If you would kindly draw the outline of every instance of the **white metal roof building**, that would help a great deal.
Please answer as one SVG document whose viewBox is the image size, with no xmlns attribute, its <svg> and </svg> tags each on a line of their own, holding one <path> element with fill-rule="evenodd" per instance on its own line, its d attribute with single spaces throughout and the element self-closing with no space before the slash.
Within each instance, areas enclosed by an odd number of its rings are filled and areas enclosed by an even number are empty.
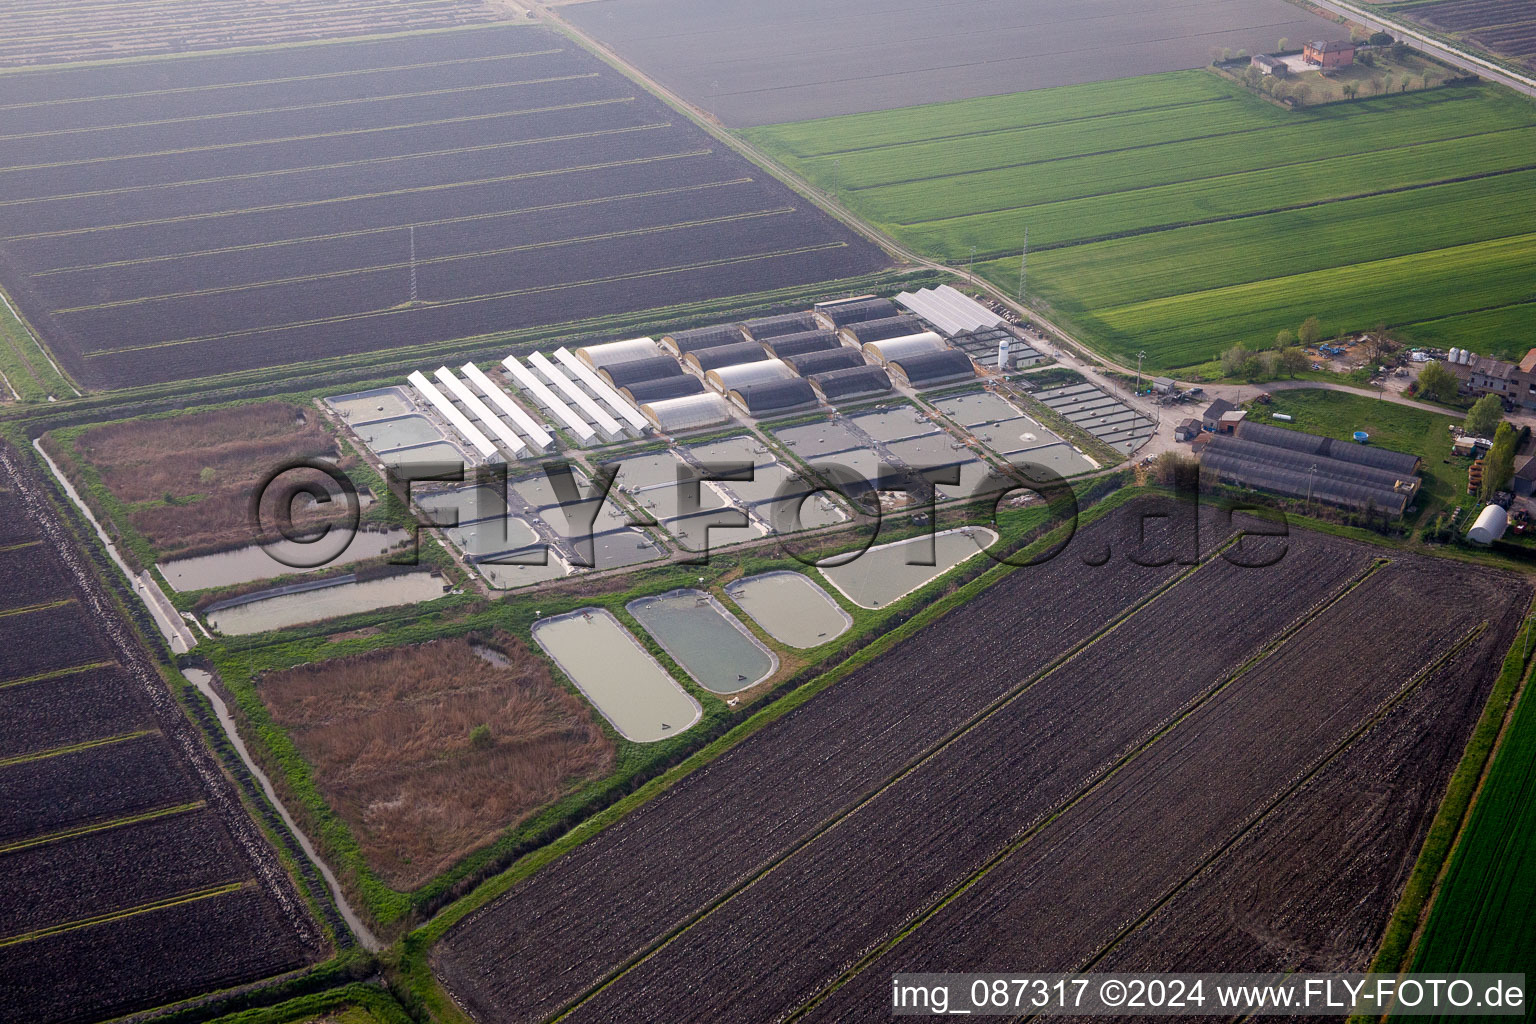
<svg viewBox="0 0 1536 1024">
<path fill-rule="evenodd" d="M 729 405 L 722 395 L 711 393 L 699 394 L 650 402 L 641 406 L 641 410 L 656 429 L 664 433 L 673 434 L 709 427 L 730 421 L 732 417 Z"/>
<path fill-rule="evenodd" d="M 541 353 L 535 352 L 528 357 L 529 362 L 570 406 L 581 411 L 582 415 L 593 424 L 599 434 L 608 440 L 615 440 L 625 435 L 625 428 L 607 412 L 601 408 L 593 398 L 584 391 L 560 368 Z"/>
<path fill-rule="evenodd" d="M 777 358 L 723 367 L 708 371 L 705 375 L 705 382 L 722 394 L 741 387 L 795 378 L 798 374 L 784 361 Z"/>
<path fill-rule="evenodd" d="M 554 352 L 556 359 L 603 403 L 613 411 L 621 421 L 637 432 L 645 430 L 648 424 L 643 415 L 606 382 L 563 347 Z"/>
<path fill-rule="evenodd" d="M 920 290 L 914 293 L 904 292 L 896 297 L 897 302 L 932 325 L 947 336 L 983 328 L 999 326 L 1006 322 L 998 314 L 948 285 L 941 285 L 935 288 Z"/>
<path fill-rule="evenodd" d="M 650 337 L 578 347 L 575 354 L 586 364 L 595 369 L 640 359 L 655 357 L 664 354 L 661 346 Z"/>
<path fill-rule="evenodd" d="M 1490 504 L 1483 509 L 1468 532 L 1467 538 L 1474 543 L 1488 545 L 1502 538 L 1507 526 L 1507 514 L 1501 506 Z"/>
<path fill-rule="evenodd" d="M 569 406 L 513 355 L 503 358 L 503 363 L 517 383 L 531 394 L 535 401 L 555 417 L 561 425 L 575 436 L 579 444 L 588 445 L 597 438 L 597 432 L 584 418 Z"/>
<path fill-rule="evenodd" d="M 510 396 L 471 361 L 460 369 L 469 380 L 509 421 L 513 423 L 532 449 L 537 452 L 546 452 L 553 446 L 554 440 L 551 434 L 536 420 L 511 400 Z"/>
<path fill-rule="evenodd" d="M 942 352 L 950 349 L 949 343 L 931 330 L 917 334 L 871 342 L 863 344 L 863 351 L 870 358 L 886 365 L 893 360 L 924 354 Z"/>
<path fill-rule="evenodd" d="M 409 382 L 458 433 L 484 458 L 488 460 L 500 457 L 494 444 L 458 410 L 446 396 L 419 371 L 412 371 L 408 376 Z"/>
<path fill-rule="evenodd" d="M 464 408 L 510 450 L 513 457 L 519 459 L 531 454 L 530 449 L 507 422 L 490 408 L 444 365 L 433 372 L 435 377 Z"/>
</svg>

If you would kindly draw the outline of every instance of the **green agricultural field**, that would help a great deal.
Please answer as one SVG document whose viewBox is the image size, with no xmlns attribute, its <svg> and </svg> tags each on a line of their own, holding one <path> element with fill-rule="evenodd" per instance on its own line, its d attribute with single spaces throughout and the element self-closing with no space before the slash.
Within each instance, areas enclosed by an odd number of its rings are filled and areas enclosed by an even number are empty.
<svg viewBox="0 0 1536 1024">
<path fill-rule="evenodd" d="M 1536 948 L 1536 857 L 1532 853 L 1531 836 L 1536 833 L 1536 702 L 1528 691 L 1518 705 L 1452 858 L 1411 965 L 1413 971 L 1528 971 L 1531 951 Z"/>
<path fill-rule="evenodd" d="M 1412 338 L 1486 352 L 1524 350 L 1536 283 L 1536 103 L 1492 87 L 1464 85 L 1287 111 L 1206 70 L 1192 71 L 753 129 L 746 135 L 785 164 L 913 248 L 956 264 L 975 256 L 977 270 L 1010 292 L 1018 285 L 1020 249 L 1029 229 L 1029 296 L 1103 352 L 1125 361 L 1144 348 L 1153 369 L 1170 370 L 1205 363 L 1235 341 L 1260 346 L 1312 314 L 1321 317 L 1327 334 L 1388 324 Z"/>
</svg>

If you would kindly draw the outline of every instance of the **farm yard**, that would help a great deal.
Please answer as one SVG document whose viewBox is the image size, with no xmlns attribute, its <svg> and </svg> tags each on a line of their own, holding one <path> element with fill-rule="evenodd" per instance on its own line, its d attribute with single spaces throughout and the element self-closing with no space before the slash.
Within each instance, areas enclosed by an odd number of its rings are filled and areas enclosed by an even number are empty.
<svg viewBox="0 0 1536 1024">
<path fill-rule="evenodd" d="M 1122 921 L 1140 922 L 1164 897 L 1181 894 L 1202 865 L 1253 872 L 1244 836 L 1316 856 L 1294 868 L 1296 888 L 1319 905 L 1359 901 L 1356 919 L 1339 949 L 1317 934 L 1305 951 L 1330 969 L 1363 969 L 1493 677 L 1530 594 L 1514 580 L 1393 555 L 1318 535 L 1293 533 L 1278 564 L 1244 569 L 1217 554 L 1200 567 L 1137 565 L 1118 531 L 1147 507 L 1134 506 L 1088 528 L 1054 561 L 1016 572 L 726 754 L 451 928 L 432 958 L 448 991 L 479 1018 L 536 1022 L 573 1007 L 572 1019 L 751 1020 L 767 1005 L 825 1020 L 884 1015 L 887 1004 L 864 985 L 888 986 L 887 964 L 917 948 L 933 963 L 1005 969 L 986 942 L 1037 927 L 1041 969 L 1069 969 L 1101 954 Z M 979 885 L 960 898 L 1035 881 L 1034 897 L 1081 884 L 1081 913 L 1022 919 L 1002 895 L 924 924 L 862 974 L 848 974 L 990 864 Z M 1408 798 L 1414 813 L 1373 834 L 1330 809 L 1343 792 L 1377 793 L 1362 775 Z M 816 736 L 886 728 L 885 714 L 904 714 L 898 743 L 861 744 L 857 765 L 815 757 Z M 681 878 L 669 869 L 675 850 L 726 850 Z M 1213 789 L 1236 745 L 1255 762 L 1251 776 Z M 767 772 L 779 781 L 770 806 L 733 796 Z M 1340 842 L 1384 871 L 1332 873 Z M 1083 830 L 1109 804 L 1149 822 Z M 1371 621 L 1372 672 L 1354 671 L 1360 622 Z M 954 662 L 941 684 L 909 662 L 930 664 L 935 649 Z M 519 950 L 535 948 L 569 966 L 555 978 Z M 818 912 L 828 901 L 857 909 L 830 931 Z M 1019 932 L 976 924 L 980 913 L 1014 913 Z M 1273 827 L 1306 801 L 1312 831 Z M 576 926 L 602 907 L 612 927 L 600 933 Z M 1260 971 L 1276 954 L 1244 948 Z M 1119 763 L 1105 796 L 1089 792 Z M 1107 544 L 1114 553 L 1107 566 L 1092 556 Z M 879 685 L 881 700 L 863 701 L 861 690 Z M 1003 642 L 974 644 L 978 628 Z"/>
<path fill-rule="evenodd" d="M 891 0 L 869 0 L 832 9 L 811 0 L 760 3 L 744 0 L 604 0 L 555 8 L 558 15 L 606 45 L 669 88 L 733 128 L 900 107 L 1199 67 L 1209 62 L 1212 49 L 1264 51 L 1282 37 L 1301 38 L 1328 30 L 1330 22 L 1280 0 L 1237 0 L 1135 3 L 1113 0 L 1086 7 L 1039 0 L 991 0 L 963 5 L 914 5 Z"/>
<path fill-rule="evenodd" d="M 1440 33 L 1459 43 L 1471 46 L 1536 71 L 1536 12 L 1527 0 L 1377 0 L 1364 5 L 1386 15 L 1414 22 L 1434 32 Z"/>
<path fill-rule="evenodd" d="M 1028 296 L 1093 346 L 1123 362 L 1144 348 L 1149 367 L 1166 370 L 1199 366 L 1236 341 L 1259 347 L 1314 314 L 1327 335 L 1386 323 L 1405 338 L 1454 336 L 1457 344 L 1483 353 L 1510 343 L 1536 302 L 1530 286 L 1536 263 L 1536 105 L 1491 87 L 1464 85 L 1288 111 L 1208 71 L 1194 71 L 749 130 L 747 137 L 903 242 L 950 263 L 966 263 L 974 246 L 977 271 L 1011 293 L 1017 289 L 1025 230 L 1030 242 Z"/>
<path fill-rule="evenodd" d="M 0 517 L 4 517 L 7 572 L 28 571 L 61 603 L 0 610 L 0 639 L 7 651 L 0 677 L 0 904 L 0 1005 L 41 1023 L 111 1018 L 295 970 L 323 958 L 326 940 L 232 788 L 105 597 L 100 582 L 85 573 L 78 555 L 58 553 L 66 534 L 9 448 L 0 449 Z"/>
<path fill-rule="evenodd" d="M 0 276 L 18 307 L 72 375 L 89 387 L 125 387 L 413 346 L 442 345 L 516 329 L 779 289 L 872 272 L 888 265 L 885 256 L 763 174 L 606 65 L 546 29 L 492 27 L 396 39 L 14 73 L 0 127 L 7 157 L 0 169 Z"/>
<path fill-rule="evenodd" d="M 255 0 L 168 0 L 134 5 L 132 17 L 125 17 L 122 5 L 108 2 L 63 3 L 59 0 L 4 0 L 0 7 L 8 31 L 0 44 L 0 67 L 96 60 L 242 46 L 266 45 L 328 37 L 437 28 L 493 21 L 506 14 L 489 0 L 390 0 L 384 5 L 368 0 L 285 0 L 280 4 Z M 67 17 L 68 31 L 60 31 L 59 17 Z"/>
<path fill-rule="evenodd" d="M 460 639 L 368 653 L 268 674 L 259 680 L 258 692 L 314 773 L 319 790 L 353 831 L 372 870 L 396 890 L 416 888 L 536 809 L 610 768 L 614 750 L 586 706 L 554 682 L 547 667 L 511 637 L 498 637 L 493 648 Z"/>
</svg>

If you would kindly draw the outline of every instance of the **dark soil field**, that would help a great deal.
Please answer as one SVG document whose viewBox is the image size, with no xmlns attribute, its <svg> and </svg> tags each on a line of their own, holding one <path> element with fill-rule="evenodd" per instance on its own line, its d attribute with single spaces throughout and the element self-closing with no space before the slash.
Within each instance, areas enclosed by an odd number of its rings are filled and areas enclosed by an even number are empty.
<svg viewBox="0 0 1536 1024">
<path fill-rule="evenodd" d="M 541 1021 L 627 960 L 806 839 L 822 824 L 855 804 L 940 741 L 1178 574 L 1177 564 L 1154 566 L 1131 561 L 1139 520 L 1125 511 L 1083 530 L 1062 555 L 1038 567 L 1013 573 L 975 600 L 761 731 L 450 931 L 434 958 L 439 975 L 458 998 L 486 1020 Z M 1169 542 L 1155 521 L 1148 526 L 1147 562 L 1166 561 Z M 933 684 L 933 651 L 943 650 L 949 670 L 942 685 Z M 1103 558 L 1107 548 L 1114 556 L 1094 570 L 1082 563 Z M 993 638 L 984 647 L 973 642 L 982 627 Z"/>
<path fill-rule="evenodd" d="M 1088 963 L 1272 814 L 1286 815 L 1299 795 L 1311 815 L 1293 854 L 1287 837 L 1277 858 L 1248 869 L 1273 882 L 1282 863 L 1325 917 L 1294 942 L 1285 960 L 1315 954 L 1338 970 L 1363 971 L 1418 850 L 1413 846 L 1474 723 L 1530 595 L 1527 587 L 1478 569 L 1410 561 L 1395 563 L 1370 579 L 1317 619 L 1022 846 L 816 1007 L 808 1021 L 883 1020 L 890 973 L 918 969 L 1021 970 L 1068 971 Z M 1218 958 L 1208 942 L 1222 925 L 1197 909 L 1180 923 L 1201 952 L 1178 969 L 1220 963 L 1227 970 L 1258 971 L 1274 961 L 1274 950 L 1254 960 Z M 1387 812 L 1409 811 L 1407 823 L 1383 832 L 1348 816 L 1349 802 L 1370 795 L 1380 800 L 1394 790 L 1431 796 Z M 1355 870 L 1337 876 L 1339 849 L 1320 850 L 1312 830 L 1330 830 L 1356 857 Z M 1354 908 L 1340 933 L 1331 922 L 1352 897 L 1368 901 Z M 1447 721 L 1434 725 L 1411 709 L 1425 700 Z M 1440 671 L 1442 659 L 1469 637 L 1455 671 Z M 1316 944 L 1341 939 L 1345 950 L 1307 949 L 1306 937 Z M 1320 864 L 1301 861 L 1301 852 L 1322 853 Z"/>
<path fill-rule="evenodd" d="M 71 600 L 64 604 L 0 616 L 0 651 L 4 651 L 3 667 L 0 671 L 0 678 L 18 679 L 58 670 L 95 663 L 103 657 L 105 649 L 89 626 L 87 616 L 76 601 Z M 34 562 L 34 572 L 51 577 L 45 549 L 40 560 Z"/>
<path fill-rule="evenodd" d="M 0 855 L 0 935 L 14 935 L 121 911 L 181 894 L 245 880 L 241 857 L 215 812 L 204 808 Z"/>
<path fill-rule="evenodd" d="M 72 595 L 72 590 L 62 577 L 38 574 L 35 570 L 36 553 L 28 546 L 0 549 L 0 613 L 56 601 Z"/>
<path fill-rule="evenodd" d="M 324 957 L 327 944 L 260 829 L 248 818 L 231 782 L 172 696 L 132 632 L 119 618 L 94 565 L 83 558 L 28 468 L 9 447 L 0 446 L 0 516 L 11 538 L 19 538 L 31 573 L 69 588 L 70 602 L 56 608 L 0 616 L 0 864 L 0 1019 L 45 1023 L 112 1018 L 304 966 Z M 72 673 L 51 670 L 87 664 L 106 665 Z"/>
<path fill-rule="evenodd" d="M 276 722 L 288 731 L 315 776 L 318 789 L 352 830 L 370 866 L 390 885 L 403 891 L 419 886 L 516 822 L 613 765 L 614 749 L 586 705 L 553 681 L 547 665 L 516 640 L 501 637 L 497 654 L 482 656 L 465 640 L 446 640 L 314 664 L 263 677 L 258 687 Z M 482 741 L 472 735 L 478 727 L 487 730 Z"/>
<path fill-rule="evenodd" d="M 1380 0 L 1375 5 L 1383 12 L 1415 21 L 1432 30 L 1450 35 L 1455 39 L 1482 49 L 1491 54 L 1508 58 L 1536 70 L 1536 6 L 1528 0 Z"/>
<path fill-rule="evenodd" d="M 147 708 L 132 697 L 132 682 L 119 667 L 111 666 L 48 678 L 16 686 L 0 687 L 0 761 L 32 751 L 46 750 L 152 727 L 154 721 Z"/>
<path fill-rule="evenodd" d="M 765 1007 L 796 1007 L 934 902 L 1019 835 L 1039 825 L 1169 723 L 1203 700 L 1298 614 L 1335 594 L 1369 566 L 1369 552 L 1318 543 L 1293 552 L 1271 570 L 1244 569 L 1219 559 L 1169 592 L 926 763 L 578 1010 L 572 1021 L 643 1019 L 710 1021 L 761 1019 Z M 692 970 L 691 963 L 723 984 L 698 983 L 681 1000 L 666 982 Z M 1209 612 L 1192 618 L 1185 603 L 1190 587 L 1207 596 Z M 831 929 L 815 907 L 854 907 Z M 1275 608 L 1274 594 L 1287 595 L 1282 608 Z"/>
<path fill-rule="evenodd" d="M 249 887 L 0 948 L 0 1008 L 26 1007 L 28 1022 L 68 1024 L 112 1018 L 127 1007 L 160 1005 L 305 966 L 304 950 L 285 929 L 287 924 L 269 896 L 259 888 Z"/>
<path fill-rule="evenodd" d="M 1258 824 L 1094 966 L 1106 971 L 1175 971 L 1216 959 L 1257 971 L 1344 971 L 1370 960 L 1381 932 L 1380 908 L 1391 903 L 1404 884 L 1465 737 L 1467 723 L 1478 715 L 1486 689 L 1460 683 L 1479 676 L 1477 658 L 1498 660 L 1490 637 L 1466 649 Z M 1425 772 L 1421 760 L 1439 769 Z"/>
<path fill-rule="evenodd" d="M 23 312 L 78 378 L 94 386 L 126 386 L 472 337 L 501 331 L 773 289 L 866 273 L 886 265 L 885 256 L 806 204 L 598 60 L 546 29 L 516 27 L 62 71 L 40 70 L 7 77 L 8 106 L 0 115 L 0 273 Z M 415 233 L 418 300 L 411 302 L 411 228 Z"/>
<path fill-rule="evenodd" d="M 15 66 L 270 44 L 329 37 L 423 29 L 487 22 L 506 16 L 505 9 L 484 0 L 325 0 L 285 0 L 280 4 L 258 0 L 173 0 L 135 4 L 129 17 L 121 4 L 110 0 L 3 0 L 0 13 L 8 30 L 0 41 L 0 66 Z"/>
<path fill-rule="evenodd" d="M 117 820 L 198 800 L 200 795 L 167 743 L 154 735 L 11 764 L 0 770 L 5 783 L 0 800 L 0 844 L 9 844 L 87 824 Z"/>
<path fill-rule="evenodd" d="M 557 8 L 558 13 L 691 102 L 710 111 L 734 128 L 877 110 L 1199 67 L 1209 63 L 1212 48 L 1266 52 L 1285 36 L 1295 41 L 1330 32 L 1330 23 L 1279 0 L 1210 0 L 1063 4 L 1049 0 L 984 0 L 963 4 L 913 4 L 897 0 L 859 0 L 830 7 L 812 0 L 600 0 Z"/>
<path fill-rule="evenodd" d="M 1128 567 L 1118 556 L 1096 573 L 1069 555 L 1097 545 L 1091 531 L 1051 567 L 1018 571 L 868 667 L 858 671 L 452 929 L 435 955 L 439 978 L 481 1020 L 542 1021 L 611 978 L 571 1020 L 772 1021 L 808 1005 L 812 1020 L 884 1019 L 893 970 L 1065 970 L 1096 961 L 1166 901 L 1167 935 L 1230 948 L 1229 970 L 1261 970 L 1295 961 L 1363 970 L 1530 593 L 1519 581 L 1465 566 L 1408 558 L 1318 535 L 1293 533 L 1285 557 L 1268 569 L 1240 569 L 1219 558 L 1179 580 L 1112 630 L 1079 632 L 1050 621 L 1070 608 L 1094 608 L 1100 627 L 1138 592 L 1092 593 Z M 851 805 L 895 774 L 883 748 L 901 732 L 878 719 L 891 706 L 908 707 L 902 681 L 915 675 L 930 693 L 956 686 L 1016 694 L 991 714 L 926 733 L 927 744 L 961 731 L 926 758 L 916 738 L 901 748 L 917 767 L 854 810 Z M 774 732 L 792 726 L 836 735 L 862 771 L 859 779 L 826 779 L 826 794 L 795 783 L 796 764 Z M 775 781 L 772 800 L 736 798 L 734 829 L 711 834 L 707 819 L 750 771 Z M 883 692 L 861 709 L 885 735 L 861 740 L 837 708 L 877 677 Z M 1235 899 L 1293 930 L 1256 938 L 1212 908 Z M 1244 896 L 1279 877 L 1295 882 L 1295 901 Z M 1139 579 L 1142 594 L 1173 576 L 1171 567 Z M 1050 651 L 1009 649 L 1026 630 Z M 804 765 L 825 775 L 843 767 L 834 755 Z M 933 677 L 934 651 L 947 654 L 941 683 Z M 1167 970 L 1210 963 L 1175 960 Z M 1042 676 L 1054 655 L 1072 654 Z"/>
</svg>

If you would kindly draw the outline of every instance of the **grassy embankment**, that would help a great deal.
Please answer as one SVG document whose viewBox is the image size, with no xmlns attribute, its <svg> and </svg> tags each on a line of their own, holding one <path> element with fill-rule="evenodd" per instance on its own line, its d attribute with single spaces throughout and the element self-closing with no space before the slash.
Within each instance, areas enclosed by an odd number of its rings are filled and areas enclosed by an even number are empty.
<svg viewBox="0 0 1536 1024">
<path fill-rule="evenodd" d="M 31 403 L 44 402 L 51 398 L 61 400 L 75 396 L 77 391 L 42 350 L 29 328 L 13 314 L 8 299 L 0 303 L 0 373 L 4 379 L 0 383 L 0 403 L 8 402 Z"/>
<path fill-rule="evenodd" d="M 1279 331 L 1316 314 L 1326 335 L 1387 324 L 1409 339 L 1488 351 L 1510 345 L 1536 309 L 1536 104 L 1492 86 L 1462 85 L 1288 111 L 1213 73 L 1192 71 L 753 129 L 745 134 L 792 170 L 838 195 L 851 208 L 922 253 L 963 265 L 975 247 L 976 270 L 1010 293 L 1018 287 L 1020 249 L 1029 230 L 1029 298 L 1100 351 L 1124 363 L 1144 348 L 1149 370 L 1199 366 L 1235 342 L 1267 346 Z"/>
</svg>

